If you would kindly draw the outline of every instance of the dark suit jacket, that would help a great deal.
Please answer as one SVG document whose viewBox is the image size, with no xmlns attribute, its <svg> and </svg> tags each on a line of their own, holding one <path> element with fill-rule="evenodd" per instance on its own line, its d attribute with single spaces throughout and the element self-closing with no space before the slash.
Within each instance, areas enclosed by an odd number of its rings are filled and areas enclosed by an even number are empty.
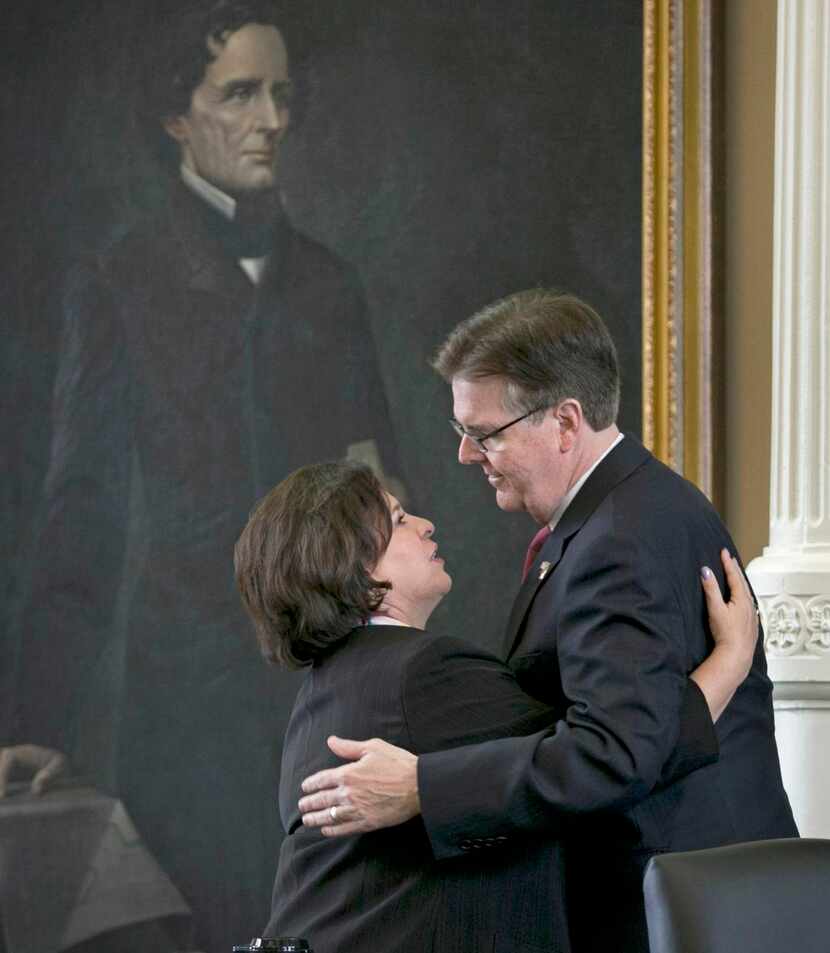
<svg viewBox="0 0 830 953">
<path fill-rule="evenodd" d="M 419 760 L 419 784 L 423 818 L 437 858 L 462 855 L 471 837 L 517 837 L 533 831 L 562 835 L 566 844 L 569 911 L 577 951 L 647 951 L 640 881 L 645 860 L 654 852 L 698 848 L 758 838 L 796 836 L 796 829 L 781 779 L 774 734 L 771 688 L 760 640 L 751 672 L 716 725 L 721 750 L 718 762 L 666 784 L 663 764 L 678 736 L 686 675 L 713 647 L 698 572 L 704 563 L 719 572 L 719 550 L 735 546 L 713 508 L 697 489 L 653 458 L 635 439 L 627 435 L 590 476 L 543 547 L 516 600 L 508 628 L 509 662 L 523 688 L 555 707 L 556 727 L 527 738 L 497 741 L 452 752 L 429 754 Z M 543 560 L 552 567 L 543 580 L 539 578 Z"/>
<path fill-rule="evenodd" d="M 339 763 L 325 746 L 329 733 L 351 737 L 377 736 L 420 753 L 506 736 L 528 734 L 550 723 L 551 709 L 522 693 L 509 669 L 494 658 L 461 641 L 394 626 L 371 626 L 354 631 L 311 669 L 297 697 L 284 743 L 279 810 L 288 836 L 284 839 L 274 888 L 272 914 L 264 935 L 304 935 L 317 953 L 426 953 L 451 950 L 455 953 L 568 951 L 559 850 L 554 841 L 517 837 L 508 844 L 500 837 L 471 840 L 469 855 L 441 864 L 433 857 L 420 818 L 396 828 L 344 839 L 329 839 L 301 825 L 297 806 L 301 781 L 310 773 Z"/>
<path fill-rule="evenodd" d="M 254 501 L 291 470 L 312 460 L 343 457 L 349 443 L 375 438 L 393 473 L 386 405 L 361 288 L 352 269 L 322 246 L 279 221 L 275 248 L 261 283 L 255 288 L 222 241 L 223 220 L 179 183 L 174 183 L 165 209 L 77 267 L 70 276 L 63 347 L 55 390 L 52 452 L 32 589 L 22 623 L 16 739 L 53 745 L 69 752 L 76 766 L 106 780 L 107 745 L 118 730 L 116 789 L 157 858 L 195 908 L 199 948 L 222 951 L 252 935 L 268 904 L 279 827 L 272 804 L 278 776 L 279 744 L 290 705 L 292 678 L 263 666 L 234 584 L 231 552 Z M 99 715 L 74 731 L 97 676 L 103 684 Z"/>
</svg>

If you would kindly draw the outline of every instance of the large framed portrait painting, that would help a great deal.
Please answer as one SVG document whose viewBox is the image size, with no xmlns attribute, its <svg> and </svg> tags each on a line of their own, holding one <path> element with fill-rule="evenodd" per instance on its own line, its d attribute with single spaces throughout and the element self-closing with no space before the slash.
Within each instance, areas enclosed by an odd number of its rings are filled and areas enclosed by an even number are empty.
<svg viewBox="0 0 830 953">
<path fill-rule="evenodd" d="M 188 227 L 170 188 L 181 188 L 173 125 L 147 105 L 161 74 L 146 65 L 173 41 L 184 0 L 31 0 L 5 11 L 2 98 L 4 125 L 2 270 L 3 341 L 2 640 L 0 644 L 0 745 L 41 745 L 64 753 L 71 768 L 58 786 L 38 799 L 21 776 L 0 799 L 0 934 L 7 953 L 118 949 L 223 951 L 257 933 L 266 919 L 281 833 L 274 804 L 283 732 L 300 676 L 264 664 L 233 587 L 232 546 L 256 500 L 296 465 L 348 454 L 381 470 L 412 511 L 429 517 L 455 586 L 433 619 L 435 628 L 498 652 L 532 523 L 498 509 L 482 472 L 458 464 L 449 390 L 428 366 L 435 349 L 458 322 L 505 294 L 540 285 L 574 291 L 605 317 L 617 344 L 623 377 L 620 425 L 717 497 L 719 459 L 712 422 L 718 406 L 718 19 L 708 0 L 515 0 L 424 0 L 277 0 L 291 78 L 290 125 L 280 146 L 277 193 L 284 229 L 316 249 L 302 264 L 306 290 L 274 302 L 272 325 L 228 303 L 263 294 L 235 264 L 222 275 L 171 265 L 166 236 Z M 295 342 L 314 337 L 314 361 L 292 360 Z"/>
</svg>

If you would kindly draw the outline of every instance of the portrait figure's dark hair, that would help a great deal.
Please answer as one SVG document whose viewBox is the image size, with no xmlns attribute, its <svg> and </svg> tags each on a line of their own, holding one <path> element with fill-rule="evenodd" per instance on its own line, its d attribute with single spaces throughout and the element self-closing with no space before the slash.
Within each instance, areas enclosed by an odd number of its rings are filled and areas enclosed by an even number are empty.
<svg viewBox="0 0 830 953">
<path fill-rule="evenodd" d="M 366 465 L 344 462 L 313 464 L 297 470 L 272 489 L 254 509 L 234 549 L 234 562 L 237 585 L 244 605 L 252 619 L 263 656 L 270 661 L 292 668 L 307 665 L 363 622 L 378 608 L 391 584 L 373 579 L 371 572 L 387 548 L 393 530 L 384 488 Z"/>
<path fill-rule="evenodd" d="M 431 366 L 449 383 L 455 376 L 468 381 L 499 376 L 506 381 L 505 409 L 512 413 L 525 413 L 536 407 L 550 408 L 567 398 L 578 399 L 587 423 L 597 432 L 616 422 L 619 405 L 620 387 L 616 349 L 605 324 L 592 308 L 575 296 L 554 290 L 540 288 L 513 294 L 490 305 L 457 326 L 436 353 Z"/>
<path fill-rule="evenodd" d="M 291 53 L 291 21 L 286 11 L 273 0 L 207 0 L 201 3 L 187 3 L 173 8 L 161 22 L 150 42 L 143 69 L 142 92 L 139 103 L 140 122 L 157 154 L 163 161 L 178 161 L 178 147 L 162 129 L 163 120 L 188 113 L 192 94 L 202 81 L 206 70 L 231 35 L 248 24 L 274 26 L 280 31 Z"/>
</svg>

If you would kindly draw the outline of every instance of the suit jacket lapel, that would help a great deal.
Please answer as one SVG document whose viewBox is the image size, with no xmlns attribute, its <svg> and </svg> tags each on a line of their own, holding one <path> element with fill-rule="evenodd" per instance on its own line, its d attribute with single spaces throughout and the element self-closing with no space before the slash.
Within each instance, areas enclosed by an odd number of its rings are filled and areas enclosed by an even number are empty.
<svg viewBox="0 0 830 953">
<path fill-rule="evenodd" d="M 507 625 L 504 649 L 505 659 L 509 659 L 513 652 L 522 623 L 537 592 L 552 573 L 561 559 L 565 540 L 558 532 L 559 526 L 556 530 L 546 539 L 519 590 L 515 598 Z M 548 562 L 551 566 L 544 575 L 540 570 L 542 562 Z"/>
<path fill-rule="evenodd" d="M 652 456 L 635 437 L 626 434 L 625 439 L 621 441 L 595 469 L 566 510 L 553 532 L 545 541 L 515 599 L 508 622 L 505 641 L 505 657 L 509 658 L 514 652 L 528 612 L 537 593 L 554 573 L 571 538 L 576 535 L 609 492 Z M 544 562 L 550 563 L 546 573 L 540 570 Z"/>
</svg>

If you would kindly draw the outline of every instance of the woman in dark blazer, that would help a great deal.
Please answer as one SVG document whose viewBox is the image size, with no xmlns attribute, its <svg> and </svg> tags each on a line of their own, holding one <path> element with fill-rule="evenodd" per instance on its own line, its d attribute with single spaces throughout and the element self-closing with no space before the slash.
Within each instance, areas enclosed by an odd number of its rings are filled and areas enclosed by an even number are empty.
<svg viewBox="0 0 830 953">
<path fill-rule="evenodd" d="M 465 856 L 440 864 L 434 860 L 420 818 L 395 828 L 349 838 L 325 839 L 317 829 L 303 828 L 297 806 L 302 778 L 336 762 L 326 745 L 327 736 L 379 737 L 419 754 L 511 735 L 528 735 L 551 724 L 551 709 L 520 691 L 512 672 L 494 657 L 453 637 L 424 631 L 429 615 L 451 587 L 428 520 L 406 514 L 366 467 L 344 462 L 304 466 L 273 489 L 254 511 L 234 550 L 237 581 L 265 657 L 279 664 L 310 669 L 298 694 L 285 738 L 279 796 L 280 812 L 285 831 L 266 934 L 308 937 L 316 953 L 427 953 L 431 951 L 568 953 L 560 851 L 555 841 L 490 838 L 470 844 Z M 667 771 L 674 777 L 717 758 L 710 725 L 692 725 Z M 721 639 L 744 644 L 749 659 L 754 639 L 751 605 L 741 605 L 743 612 L 727 613 L 718 593 L 712 596 L 712 628 Z M 736 688 L 729 669 L 710 664 L 698 682 L 707 696 Z M 742 591 L 733 600 L 749 600 Z"/>
</svg>

